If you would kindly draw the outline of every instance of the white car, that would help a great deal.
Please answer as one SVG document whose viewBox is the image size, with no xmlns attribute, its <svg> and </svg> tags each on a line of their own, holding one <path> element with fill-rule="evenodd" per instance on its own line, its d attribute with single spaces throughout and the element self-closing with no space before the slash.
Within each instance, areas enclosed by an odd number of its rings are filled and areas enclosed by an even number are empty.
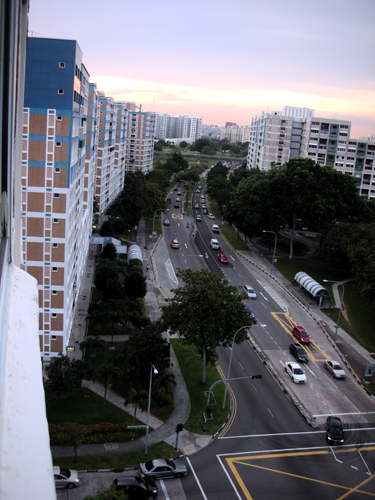
<svg viewBox="0 0 375 500">
<path fill-rule="evenodd" d="M 68 469 L 58 466 L 53 466 L 53 471 L 55 483 L 55 488 L 62 488 L 66 487 L 70 489 L 79 486 L 80 482 L 77 471 Z"/>
<path fill-rule="evenodd" d="M 253 288 L 248 285 L 244 285 L 243 288 L 243 294 L 248 298 L 252 299 L 256 299 L 256 293 Z"/>
<path fill-rule="evenodd" d="M 215 216 L 211 213 L 210 213 L 206 216 L 210 219 L 215 219 Z"/>
<path fill-rule="evenodd" d="M 210 244 L 213 249 L 218 250 L 220 249 L 220 246 L 218 240 L 213 238 L 212 240 L 211 238 Z"/>
<path fill-rule="evenodd" d="M 327 370 L 336 378 L 344 378 L 346 377 L 346 373 L 338 362 L 331 360 L 324 360 L 324 365 Z"/>
<path fill-rule="evenodd" d="M 215 224 L 213 225 L 212 226 L 212 232 L 214 233 L 218 233 L 220 232 L 219 227 L 219 226 Z"/>
<path fill-rule="evenodd" d="M 292 378 L 293 382 L 297 384 L 300 383 L 306 383 L 307 381 L 306 376 L 304 372 L 298 363 L 292 362 L 287 362 L 285 366 L 285 372 Z"/>
</svg>

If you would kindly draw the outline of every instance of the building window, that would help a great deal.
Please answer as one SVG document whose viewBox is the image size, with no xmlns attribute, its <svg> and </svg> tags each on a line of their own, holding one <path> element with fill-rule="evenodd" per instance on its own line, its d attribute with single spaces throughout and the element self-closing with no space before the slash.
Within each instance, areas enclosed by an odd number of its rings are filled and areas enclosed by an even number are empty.
<svg viewBox="0 0 375 500">
<path fill-rule="evenodd" d="M 62 143 L 60 142 L 56 142 L 56 147 L 62 147 Z"/>
<path fill-rule="evenodd" d="M 58 248 L 58 244 L 57 243 L 53 243 L 52 247 L 53 245 L 53 248 Z"/>
<path fill-rule="evenodd" d="M 54 198 L 59 198 L 59 193 L 54 193 Z"/>
<path fill-rule="evenodd" d="M 65 62 L 59 62 L 59 67 L 61 68 L 65 68 Z"/>
<path fill-rule="evenodd" d="M 51 316 L 53 318 L 57 318 L 57 314 L 56 313 L 52 313 Z"/>
<path fill-rule="evenodd" d="M 57 295 L 57 291 L 56 290 L 52 290 L 52 295 Z"/>
<path fill-rule="evenodd" d="M 57 272 L 57 267 L 52 267 L 52 272 Z"/>
<path fill-rule="evenodd" d="M 60 115 L 57 115 L 56 120 L 58 121 L 62 121 L 63 119 L 64 118 Z"/>
<path fill-rule="evenodd" d="M 63 95 L 64 93 L 64 89 L 58 89 L 58 93 L 59 95 Z"/>
<path fill-rule="evenodd" d="M 59 222 L 59 219 L 53 219 L 53 223 L 56 224 L 60 223 Z"/>
<path fill-rule="evenodd" d="M 60 173 L 60 168 L 56 167 L 55 169 L 55 173 Z"/>
<path fill-rule="evenodd" d="M 57 338 L 57 336 L 56 335 L 52 335 L 51 338 L 51 340 L 56 340 Z"/>
</svg>

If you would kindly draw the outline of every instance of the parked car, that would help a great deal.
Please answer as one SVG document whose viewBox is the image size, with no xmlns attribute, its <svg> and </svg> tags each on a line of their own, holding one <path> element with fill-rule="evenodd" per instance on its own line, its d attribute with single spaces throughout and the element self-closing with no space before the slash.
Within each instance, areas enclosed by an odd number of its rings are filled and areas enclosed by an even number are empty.
<svg viewBox="0 0 375 500">
<path fill-rule="evenodd" d="M 346 373 L 338 362 L 331 360 L 324 360 L 324 365 L 327 370 L 337 379 L 341 378 L 342 379 L 346 377 Z"/>
<path fill-rule="evenodd" d="M 293 382 L 297 384 L 300 383 L 306 383 L 307 381 L 306 376 L 304 372 L 298 363 L 292 362 L 287 362 L 285 366 L 285 372 L 292 378 Z"/>
<path fill-rule="evenodd" d="M 56 488 L 62 488 L 66 487 L 70 489 L 79 486 L 80 482 L 77 471 L 65 468 L 58 466 L 53 466 L 53 470 L 55 485 Z"/>
<path fill-rule="evenodd" d="M 214 220 L 215 218 L 215 216 L 211 213 L 209 213 L 207 217 L 210 219 Z"/>
<path fill-rule="evenodd" d="M 163 222 L 164 225 L 166 226 L 170 226 L 170 222 L 169 219 L 165 219 Z"/>
<path fill-rule="evenodd" d="M 175 203 L 174 206 L 174 208 L 179 208 L 179 204 L 177 203 Z"/>
<path fill-rule="evenodd" d="M 122 477 L 114 479 L 115 489 L 118 490 L 123 490 L 127 495 L 129 500 L 136 500 L 141 499 L 148 500 L 151 498 L 156 498 L 158 492 L 158 488 L 154 481 L 146 478 L 134 477 Z"/>
<path fill-rule="evenodd" d="M 246 298 L 255 299 L 256 299 L 256 293 L 253 288 L 248 285 L 244 285 L 243 288 L 243 294 L 244 294 Z"/>
<path fill-rule="evenodd" d="M 218 233 L 220 232 L 219 227 L 219 226 L 215 224 L 213 225 L 212 226 L 212 232 L 214 233 Z"/>
<path fill-rule="evenodd" d="M 220 253 L 218 256 L 218 258 L 221 263 L 228 264 L 228 259 L 224 253 Z"/>
<path fill-rule="evenodd" d="M 139 468 L 140 473 L 141 477 L 145 477 L 153 479 L 162 479 L 170 477 L 181 477 L 187 475 L 187 469 L 180 459 L 173 459 L 168 460 L 164 459 L 154 459 L 156 460 L 151 460 L 145 463 L 140 463 Z"/>
<path fill-rule="evenodd" d="M 290 353 L 299 361 L 305 363 L 307 363 L 310 359 L 304 348 L 302 347 L 298 344 L 290 344 L 289 349 Z"/>
<path fill-rule="evenodd" d="M 173 248 L 177 248 L 178 249 L 180 245 L 179 244 L 178 240 L 177 239 L 173 239 L 171 243 L 171 247 Z"/>
<path fill-rule="evenodd" d="M 213 237 L 210 241 L 210 244 L 213 249 L 219 249 L 220 247 L 218 240 L 214 238 Z"/>
<path fill-rule="evenodd" d="M 201 215 L 197 215 L 196 218 L 197 222 L 201 222 L 202 220 L 202 216 Z"/>
<path fill-rule="evenodd" d="M 311 341 L 309 336 L 306 331 L 303 327 L 297 325 L 293 328 L 292 332 L 295 338 L 302 344 L 310 344 Z"/>
<path fill-rule="evenodd" d="M 325 426 L 326 434 L 326 439 L 329 444 L 344 444 L 344 435 L 343 426 L 342 422 L 340 418 L 335 416 L 329 416 L 326 420 Z"/>
</svg>

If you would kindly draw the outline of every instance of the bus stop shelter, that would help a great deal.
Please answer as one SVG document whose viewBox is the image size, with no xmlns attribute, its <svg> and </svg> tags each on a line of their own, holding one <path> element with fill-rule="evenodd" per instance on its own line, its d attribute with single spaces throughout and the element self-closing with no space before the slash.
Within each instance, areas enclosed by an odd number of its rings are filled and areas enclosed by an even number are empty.
<svg viewBox="0 0 375 500">
<path fill-rule="evenodd" d="M 324 301 L 329 297 L 329 293 L 327 289 L 326 289 L 316 281 L 304 272 L 298 272 L 294 278 L 294 285 L 297 283 L 310 295 L 319 302 L 319 306 L 323 305 Z"/>
</svg>

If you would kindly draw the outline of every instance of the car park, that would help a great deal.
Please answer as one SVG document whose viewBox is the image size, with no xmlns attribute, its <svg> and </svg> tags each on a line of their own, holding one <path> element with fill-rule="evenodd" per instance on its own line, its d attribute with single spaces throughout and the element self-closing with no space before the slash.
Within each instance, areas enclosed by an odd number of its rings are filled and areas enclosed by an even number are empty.
<svg viewBox="0 0 375 500">
<path fill-rule="evenodd" d="M 157 479 L 162 479 L 170 477 L 181 477 L 187 475 L 187 469 L 180 459 L 173 459 L 168 460 L 164 459 L 154 459 L 156 460 L 151 460 L 145 463 L 140 463 L 139 468 L 140 473 L 141 477 L 146 477 L 154 480 Z"/>
<path fill-rule="evenodd" d="M 215 233 L 219 233 L 220 231 L 218 225 L 214 224 L 213 226 L 212 224 L 212 232 Z"/>
<path fill-rule="evenodd" d="M 342 379 L 346 377 L 346 373 L 338 362 L 331 360 L 326 360 L 328 359 L 324 360 L 324 365 L 327 370 L 328 371 L 337 379 Z"/>
<path fill-rule="evenodd" d="M 177 203 L 175 203 L 174 206 L 174 208 L 179 208 L 179 204 Z"/>
<path fill-rule="evenodd" d="M 302 363 L 307 363 L 310 359 L 305 349 L 298 344 L 290 344 L 289 349 L 290 354 L 296 358 L 296 360 L 301 362 Z"/>
<path fill-rule="evenodd" d="M 326 439 L 329 444 L 344 444 L 344 435 L 343 426 L 342 422 L 340 418 L 335 416 L 328 416 L 326 420 L 325 426 L 326 434 Z"/>
<path fill-rule="evenodd" d="M 304 348 L 298 344 L 290 344 L 289 349 L 290 353 L 300 362 L 307 363 L 310 359 Z"/>
<path fill-rule="evenodd" d="M 219 261 L 224 264 L 228 264 L 228 259 L 224 253 L 220 253 L 218 256 Z"/>
<path fill-rule="evenodd" d="M 199 204 L 196 203 L 194 206 L 195 209 L 199 209 L 200 208 Z"/>
<path fill-rule="evenodd" d="M 206 216 L 210 219 L 213 219 L 214 221 L 215 217 L 212 213 L 210 213 Z"/>
<path fill-rule="evenodd" d="M 302 344 L 310 344 L 311 340 L 305 329 L 302 327 L 297 325 L 293 328 L 292 332 L 295 338 Z"/>
<path fill-rule="evenodd" d="M 220 247 L 218 240 L 214 238 L 213 237 L 210 241 L 210 244 L 213 249 L 217 249 L 217 251 Z"/>
<path fill-rule="evenodd" d="M 292 362 L 287 362 L 285 366 L 285 372 L 292 378 L 293 382 L 297 384 L 300 383 L 306 383 L 307 381 L 306 376 L 304 372 L 298 363 Z"/>
<path fill-rule="evenodd" d="M 173 239 L 171 243 L 171 247 L 173 248 L 177 248 L 178 249 L 180 245 L 179 244 L 178 240 L 177 239 Z"/>
<path fill-rule="evenodd" d="M 70 489 L 79 486 L 80 482 L 77 471 L 65 468 L 58 466 L 53 466 L 53 470 L 55 485 L 56 488 L 64 488 L 66 487 Z"/>
<path fill-rule="evenodd" d="M 256 299 L 256 293 L 253 288 L 248 285 L 243 285 L 243 294 L 244 294 L 246 298 L 255 299 Z"/>
<path fill-rule="evenodd" d="M 154 481 L 150 479 L 138 477 L 119 477 L 114 480 L 115 489 L 118 491 L 121 490 L 127 495 L 129 500 L 148 500 L 151 498 L 156 498 L 158 492 L 158 488 Z"/>
<path fill-rule="evenodd" d="M 196 218 L 197 222 L 202 222 L 202 216 L 201 215 L 197 215 Z"/>
<path fill-rule="evenodd" d="M 163 222 L 164 225 L 166 226 L 170 226 L 170 222 L 169 219 L 165 219 Z"/>
</svg>

